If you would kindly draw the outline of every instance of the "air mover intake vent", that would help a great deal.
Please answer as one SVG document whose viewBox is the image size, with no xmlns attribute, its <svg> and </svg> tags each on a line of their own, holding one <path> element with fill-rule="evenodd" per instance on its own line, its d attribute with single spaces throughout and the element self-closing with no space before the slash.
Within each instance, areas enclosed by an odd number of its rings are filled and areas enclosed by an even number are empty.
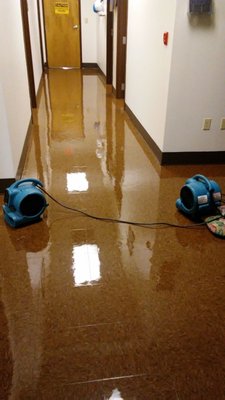
<svg viewBox="0 0 225 400">
<path fill-rule="evenodd" d="M 34 194 L 29 194 L 21 201 L 20 206 L 20 211 L 22 215 L 30 217 L 38 215 L 43 212 L 43 208 L 44 209 L 46 204 L 45 199 L 43 196 L 44 195 Z"/>
<path fill-rule="evenodd" d="M 182 188 L 180 194 L 181 197 L 184 205 L 188 210 L 192 209 L 194 202 L 194 196 L 190 188 L 186 186 L 185 186 L 183 187 Z"/>
</svg>

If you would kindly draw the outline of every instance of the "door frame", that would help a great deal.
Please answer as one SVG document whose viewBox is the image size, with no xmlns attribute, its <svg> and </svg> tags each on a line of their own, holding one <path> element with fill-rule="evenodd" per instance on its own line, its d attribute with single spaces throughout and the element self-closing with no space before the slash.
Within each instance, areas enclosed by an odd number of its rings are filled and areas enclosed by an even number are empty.
<svg viewBox="0 0 225 400">
<path fill-rule="evenodd" d="M 107 36 L 106 40 L 107 44 L 106 51 L 106 84 L 112 84 L 113 70 L 113 17 L 114 13 L 112 8 L 112 10 L 110 9 L 111 1 L 112 0 L 107 0 Z"/>
<path fill-rule="evenodd" d="M 126 59 L 127 37 L 127 30 L 128 8 L 128 0 L 117 1 L 118 16 L 117 35 L 117 53 L 116 76 L 116 98 L 125 98 L 125 88 L 126 66 Z"/>
<path fill-rule="evenodd" d="M 23 28 L 24 42 L 26 61 L 27 68 L 28 82 L 29 87 L 30 99 L 31 109 L 36 108 L 37 108 L 36 92 L 35 87 L 34 74 L 33 63 L 31 46 L 30 33 L 29 24 L 28 9 L 28 5 L 27 0 L 20 0 L 21 10 L 22 24 Z"/>
<path fill-rule="evenodd" d="M 40 21 L 39 30 L 41 33 L 41 41 L 43 48 L 44 46 L 45 52 L 45 60 L 43 54 L 43 61 L 44 69 L 48 69 L 48 52 L 47 47 L 46 34 L 45 23 L 44 6 L 44 0 L 41 0 L 42 19 L 43 27 L 44 37 L 42 37 L 42 32 L 41 19 Z"/>
<path fill-rule="evenodd" d="M 43 39 L 42 35 L 43 19 L 43 4 L 42 0 L 35 0 L 37 1 L 37 5 L 38 23 L 39 34 L 40 46 L 41 57 L 42 65 L 42 71 L 44 72 L 45 67 L 44 56 Z"/>
</svg>

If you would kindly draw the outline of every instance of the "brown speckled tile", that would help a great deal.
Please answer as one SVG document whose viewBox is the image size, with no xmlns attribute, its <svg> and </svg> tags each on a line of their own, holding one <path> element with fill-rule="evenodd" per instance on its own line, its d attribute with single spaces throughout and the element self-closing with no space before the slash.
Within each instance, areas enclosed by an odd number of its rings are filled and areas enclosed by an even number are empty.
<svg viewBox="0 0 225 400">
<path fill-rule="evenodd" d="M 225 400 L 225 258 L 224 241 L 216 238 L 204 227 L 192 229 L 164 228 L 146 228 L 130 225 L 99 221 L 65 209 L 48 199 L 49 205 L 41 222 L 16 229 L 7 226 L 0 210 L 0 373 L 0 399 L 27 400 L 31 399 L 52 400 Z M 164 221 L 185 225 L 191 222 L 176 210 L 175 203 L 184 181 L 198 172 L 213 178 L 225 189 L 224 166 L 218 165 L 161 167 L 132 124 L 125 112 L 123 102 L 114 98 L 98 74 L 79 71 L 60 71 L 54 70 L 45 75 L 43 82 L 30 151 L 27 158 L 23 176 L 39 178 L 44 184 L 45 189 L 67 206 L 85 211 L 93 215 L 141 222 Z"/>
</svg>

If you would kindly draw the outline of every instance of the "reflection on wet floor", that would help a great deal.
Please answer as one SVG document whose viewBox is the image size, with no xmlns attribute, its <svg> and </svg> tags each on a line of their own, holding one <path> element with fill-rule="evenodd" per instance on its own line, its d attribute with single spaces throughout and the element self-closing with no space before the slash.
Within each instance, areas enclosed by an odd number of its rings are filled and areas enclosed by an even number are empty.
<svg viewBox="0 0 225 400">
<path fill-rule="evenodd" d="M 0 268 L 0 374 L 0 399 L 14 399 L 145 400 L 225 400 L 224 316 L 225 307 L 224 254 L 224 242 L 216 238 L 204 227 L 192 230 L 166 229 L 148 229 L 129 225 L 98 221 L 65 209 L 48 199 L 49 205 L 41 222 L 13 230 L 0 218 L 1 261 Z M 99 75 L 82 71 L 62 71 L 52 70 L 43 78 L 40 101 L 33 130 L 33 137 L 23 176 L 41 179 L 47 191 L 57 199 L 70 207 L 86 211 L 92 215 L 143 222 L 164 221 L 185 224 L 188 220 L 175 209 L 175 202 L 185 179 L 197 173 L 212 177 L 225 189 L 224 166 L 179 166 L 161 167 L 125 113 L 123 102 L 114 98 Z"/>
<path fill-rule="evenodd" d="M 77 246 L 75 245 L 73 248 L 73 264 L 72 269 L 73 267 L 74 282 L 75 286 L 86 285 L 90 285 L 94 283 L 99 281 L 101 278 L 100 266 L 100 262 L 98 253 L 99 251 L 97 246 L 93 244 L 84 244 Z"/>
<path fill-rule="evenodd" d="M 89 184 L 85 172 L 75 172 L 71 173 L 68 173 L 67 176 L 67 188 L 68 192 L 72 192 L 79 191 L 77 192 L 87 191 L 89 187 Z"/>
</svg>

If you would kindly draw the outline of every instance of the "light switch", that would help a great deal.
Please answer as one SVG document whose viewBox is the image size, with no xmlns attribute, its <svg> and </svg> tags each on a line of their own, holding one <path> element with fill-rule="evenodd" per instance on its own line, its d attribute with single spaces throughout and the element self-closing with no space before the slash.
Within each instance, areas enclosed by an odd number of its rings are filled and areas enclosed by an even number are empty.
<svg viewBox="0 0 225 400">
<path fill-rule="evenodd" d="M 220 129 L 223 130 L 225 130 L 225 118 L 222 118 L 221 121 Z"/>
<path fill-rule="evenodd" d="M 203 121 L 203 125 L 202 129 L 205 130 L 210 130 L 211 126 L 212 119 L 210 118 L 205 118 Z"/>
</svg>

